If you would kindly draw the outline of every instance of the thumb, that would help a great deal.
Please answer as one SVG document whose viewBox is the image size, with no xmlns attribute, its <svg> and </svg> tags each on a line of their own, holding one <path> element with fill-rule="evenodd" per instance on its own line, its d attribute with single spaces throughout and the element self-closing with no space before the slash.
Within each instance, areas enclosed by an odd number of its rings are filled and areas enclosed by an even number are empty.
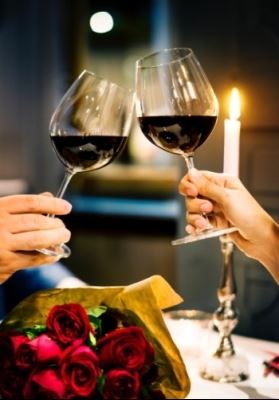
<svg viewBox="0 0 279 400">
<path fill-rule="evenodd" d="M 219 184 L 205 176 L 202 172 L 195 169 L 190 169 L 189 174 L 190 180 L 194 183 L 198 190 L 198 193 L 203 196 L 218 203 L 222 203 L 225 201 L 226 197 L 226 192 L 224 188 L 223 183 L 221 179 Z"/>
</svg>

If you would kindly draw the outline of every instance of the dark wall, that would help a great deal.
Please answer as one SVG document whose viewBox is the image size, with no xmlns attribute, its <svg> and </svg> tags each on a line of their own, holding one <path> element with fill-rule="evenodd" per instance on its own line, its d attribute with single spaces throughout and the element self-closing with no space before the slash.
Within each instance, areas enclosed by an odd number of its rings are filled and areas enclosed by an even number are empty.
<svg viewBox="0 0 279 400">
<path fill-rule="evenodd" d="M 61 173 L 61 167 L 51 148 L 48 130 L 49 119 L 61 95 L 72 80 L 75 67 L 77 40 L 79 36 L 79 20 L 77 19 L 75 33 L 73 29 L 75 19 L 78 15 L 77 1 L 72 2 L 69 9 L 67 1 L 61 0 L 57 1 L 53 0 L 44 1 L 32 0 L 27 0 L 23 2 L 14 0 L 2 0 L 0 4 L 1 13 L 0 28 L 0 52 L 1 56 L 0 71 L 0 135 L 1 145 L 0 168 L 0 178 L 21 178 L 27 181 L 31 191 L 56 190 Z"/>
<path fill-rule="evenodd" d="M 175 0 L 170 2 L 172 46 L 187 46 L 193 48 L 209 76 L 218 96 L 220 104 L 220 114 L 218 123 L 214 132 L 204 145 L 196 152 L 196 167 L 221 172 L 223 159 L 223 124 L 228 112 L 225 97 L 226 92 L 234 86 L 238 87 L 242 95 L 242 104 L 240 154 L 240 178 L 261 204 L 275 217 L 279 217 L 279 188 L 278 183 L 279 157 L 279 101 L 278 96 L 279 74 L 279 33 L 278 29 L 279 5 L 277 1 L 248 0 L 227 2 L 216 0 L 209 2 L 199 0 L 191 3 Z M 262 266 L 246 257 L 236 249 L 235 254 L 235 267 L 238 290 L 237 300 L 240 311 L 240 322 L 237 331 L 245 334 L 279 340 L 279 328 L 277 323 L 279 316 L 279 294 L 278 287 Z M 211 239 L 178 248 L 178 263 L 177 286 L 185 299 L 184 305 L 188 308 L 202 308 L 212 312 L 217 305 L 216 289 L 218 285 L 222 260 L 219 239 Z M 181 218 L 179 234 L 184 233 L 184 222 Z M 185 203 L 181 203 L 182 210 Z"/>
</svg>

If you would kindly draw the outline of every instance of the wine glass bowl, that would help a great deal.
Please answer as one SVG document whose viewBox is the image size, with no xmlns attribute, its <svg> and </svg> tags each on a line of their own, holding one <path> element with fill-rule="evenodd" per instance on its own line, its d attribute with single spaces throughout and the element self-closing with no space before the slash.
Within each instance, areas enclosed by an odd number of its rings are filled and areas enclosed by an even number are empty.
<svg viewBox="0 0 279 400">
<path fill-rule="evenodd" d="M 217 120 L 219 110 L 218 101 L 211 85 L 201 65 L 191 48 L 173 48 L 155 52 L 136 61 L 136 111 L 140 127 L 143 133 L 150 142 L 163 150 L 173 154 L 182 156 L 185 160 L 189 171 L 194 166 L 193 155 L 197 148 L 202 145 L 213 131 Z M 209 237 L 218 236 L 227 232 L 227 229 L 220 231 L 208 222 L 208 226 L 202 231 L 191 234 L 179 239 L 172 241 L 173 245 L 191 242 Z M 230 231 L 236 230 L 231 227 Z"/>
<path fill-rule="evenodd" d="M 65 168 L 65 175 L 56 196 L 63 197 L 67 186 L 74 174 L 103 168 L 115 160 L 126 144 L 133 115 L 133 93 L 85 69 L 73 83 L 63 97 L 52 115 L 49 127 L 51 143 L 58 158 Z M 44 254 L 65 257 L 70 256 L 70 249 L 65 245 L 60 245 L 53 249 L 37 249 Z"/>
<path fill-rule="evenodd" d="M 127 127 L 129 123 L 128 112 L 128 98 L 130 97 L 128 91 L 102 78 L 98 77 L 91 72 L 85 71 L 81 75 L 69 90 L 73 93 L 72 97 L 66 94 L 51 118 L 50 127 L 50 137 L 56 154 L 67 170 L 74 173 L 84 171 L 95 170 L 103 167 L 113 161 L 126 144 L 128 133 Z"/>
</svg>

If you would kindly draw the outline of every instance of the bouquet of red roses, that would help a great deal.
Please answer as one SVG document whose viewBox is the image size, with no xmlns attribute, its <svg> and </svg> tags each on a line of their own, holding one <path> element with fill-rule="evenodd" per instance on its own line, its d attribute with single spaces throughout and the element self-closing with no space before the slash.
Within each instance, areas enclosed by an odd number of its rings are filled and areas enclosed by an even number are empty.
<svg viewBox="0 0 279 400">
<path fill-rule="evenodd" d="M 162 288 L 172 303 L 176 294 L 168 287 L 170 293 L 166 293 L 166 282 L 160 277 L 153 277 L 148 280 L 127 287 L 63 289 L 38 292 L 23 301 L 9 314 L 0 327 L 0 393 L 3 399 L 49 399 L 124 399 L 179 398 L 184 398 L 189 390 L 189 380 L 179 353 L 161 320 L 162 316 L 157 312 L 160 304 L 160 291 L 154 294 L 154 289 Z M 144 315 L 139 310 L 139 294 L 141 294 L 141 305 Z M 151 292 L 156 300 L 152 306 Z M 149 296 L 148 304 L 143 300 Z M 149 310 L 146 316 L 146 306 Z M 153 322 L 149 319 L 153 316 Z"/>
</svg>

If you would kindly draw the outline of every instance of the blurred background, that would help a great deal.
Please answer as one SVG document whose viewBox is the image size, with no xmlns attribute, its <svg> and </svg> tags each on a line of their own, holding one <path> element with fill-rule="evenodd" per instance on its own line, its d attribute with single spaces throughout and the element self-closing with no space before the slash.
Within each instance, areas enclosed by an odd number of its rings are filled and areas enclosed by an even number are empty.
<svg viewBox="0 0 279 400">
<path fill-rule="evenodd" d="M 279 214 L 279 189 L 278 182 L 279 160 L 279 99 L 278 95 L 279 71 L 279 4 L 277 0 L 186 1 L 182 0 L 47 0 L 0 0 L 0 152 L 0 194 L 27 192 L 56 191 L 62 178 L 63 170 L 51 147 L 48 126 L 51 115 L 64 92 L 84 68 L 129 88 L 134 89 L 135 60 L 147 53 L 163 48 L 179 46 L 190 47 L 194 50 L 212 83 L 220 103 L 220 115 L 214 132 L 207 141 L 196 153 L 196 167 L 221 172 L 223 167 L 224 120 L 228 115 L 228 96 L 234 85 L 239 89 L 241 97 L 241 127 L 240 178 L 259 201 L 276 219 Z M 64 220 L 72 232 L 71 242 L 72 256 L 64 262 L 77 275 L 92 285 L 119 285 L 128 284 L 155 274 L 163 275 L 184 298 L 183 308 L 199 308 L 212 312 L 217 306 L 216 293 L 222 261 L 219 239 L 211 239 L 185 246 L 172 247 L 170 241 L 184 233 L 185 217 L 185 204 L 177 190 L 179 180 L 187 170 L 180 158 L 155 148 L 144 137 L 135 122 L 132 128 L 128 145 L 117 161 L 102 170 L 75 175 L 65 195 L 73 204 L 73 212 Z M 279 340 L 279 288 L 262 267 L 236 250 L 234 259 L 238 291 L 237 301 L 241 313 L 237 332 L 257 337 Z M 108 12 L 113 21 L 112 29 L 101 33 L 94 31 L 91 16 L 100 11 Z M 106 26 L 102 19 L 101 28 Z"/>
</svg>

